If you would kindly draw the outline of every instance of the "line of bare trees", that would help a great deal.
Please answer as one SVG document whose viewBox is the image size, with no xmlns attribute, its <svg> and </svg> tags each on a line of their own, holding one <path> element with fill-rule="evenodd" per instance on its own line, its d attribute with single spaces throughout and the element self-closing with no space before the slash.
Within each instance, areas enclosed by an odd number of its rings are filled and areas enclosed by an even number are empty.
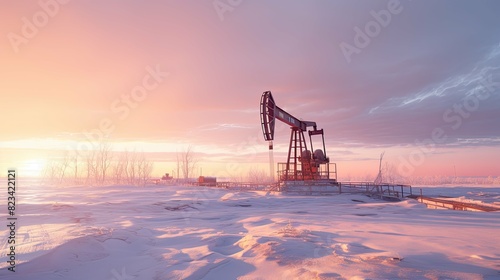
<svg viewBox="0 0 500 280">
<path fill-rule="evenodd" d="M 114 161 L 111 167 L 112 176 L 115 183 L 119 184 L 123 183 L 135 185 L 142 185 L 146 183 L 150 178 L 153 168 L 153 162 L 149 161 L 146 157 L 144 153 L 132 152 L 127 151 L 120 154 L 118 160 Z"/>
<path fill-rule="evenodd" d="M 61 157 L 53 159 L 46 164 L 44 172 L 44 177 L 48 182 L 60 184 L 69 182 L 74 183 L 96 184 L 99 185 L 110 183 L 120 184 L 124 183 L 134 185 L 143 185 L 150 179 L 153 168 L 153 162 L 147 159 L 145 153 L 133 151 L 113 152 L 111 145 L 108 143 L 100 143 L 97 148 L 89 151 L 79 153 L 75 151 L 69 152 L 65 152 Z"/>
<path fill-rule="evenodd" d="M 144 152 L 130 151 L 125 151 L 115 152 L 109 142 L 102 142 L 94 149 L 87 151 L 68 151 L 48 162 L 45 167 L 44 173 L 44 177 L 48 182 L 57 184 L 70 183 L 93 185 L 115 184 L 144 185 L 150 180 L 153 169 L 153 162 L 148 158 Z M 197 176 L 197 171 L 199 154 L 195 153 L 192 146 L 188 146 L 187 148 L 175 154 L 176 166 L 175 178 L 185 182 Z M 268 174 L 263 170 L 253 166 L 246 175 L 240 174 L 241 177 L 232 179 L 242 182 L 265 183 L 272 181 Z M 392 174 L 392 172 L 384 172 L 384 174 Z"/>
</svg>

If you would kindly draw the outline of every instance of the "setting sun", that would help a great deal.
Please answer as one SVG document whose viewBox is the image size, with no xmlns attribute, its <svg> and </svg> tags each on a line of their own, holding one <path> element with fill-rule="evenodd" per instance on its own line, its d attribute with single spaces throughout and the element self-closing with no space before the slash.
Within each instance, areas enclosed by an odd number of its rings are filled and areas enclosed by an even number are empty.
<svg viewBox="0 0 500 280">
<path fill-rule="evenodd" d="M 39 177 L 44 174 L 43 173 L 46 163 L 46 159 L 41 159 L 37 158 L 39 159 L 30 159 L 23 162 L 21 164 L 19 168 L 19 172 L 23 174 L 23 176 L 28 177 Z"/>
</svg>

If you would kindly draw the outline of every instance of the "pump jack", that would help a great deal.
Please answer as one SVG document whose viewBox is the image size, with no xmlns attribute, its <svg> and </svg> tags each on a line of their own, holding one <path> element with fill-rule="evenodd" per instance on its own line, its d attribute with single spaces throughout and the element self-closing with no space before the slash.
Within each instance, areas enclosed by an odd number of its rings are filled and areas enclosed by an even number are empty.
<svg viewBox="0 0 500 280">
<path fill-rule="evenodd" d="M 335 163 L 331 163 L 326 153 L 323 129 L 317 129 L 316 122 L 300 120 L 277 106 L 270 91 L 266 91 L 261 95 L 260 110 L 261 123 L 264 139 L 270 143 L 269 150 L 273 149 L 272 141 L 274 140 L 275 120 L 278 119 L 291 127 L 291 134 L 287 162 L 285 163 L 278 163 L 278 176 L 280 183 L 295 182 L 321 182 L 336 183 L 336 167 Z M 323 147 L 314 151 L 313 145 L 312 136 L 321 135 Z M 303 133 L 307 131 L 309 135 L 311 150 L 307 150 L 307 144 Z M 311 126 L 313 130 L 308 130 Z M 329 167 L 333 164 L 333 168 Z"/>
</svg>

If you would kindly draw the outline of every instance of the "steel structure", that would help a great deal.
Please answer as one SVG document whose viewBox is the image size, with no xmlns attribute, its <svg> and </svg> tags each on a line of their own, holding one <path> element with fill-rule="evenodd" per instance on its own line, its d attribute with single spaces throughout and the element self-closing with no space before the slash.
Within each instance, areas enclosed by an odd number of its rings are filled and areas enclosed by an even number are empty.
<svg viewBox="0 0 500 280">
<path fill-rule="evenodd" d="M 274 140 L 274 134 L 276 119 L 290 126 L 291 132 L 287 163 L 278 163 L 278 177 L 280 182 L 299 181 L 336 181 L 336 164 L 331 164 L 326 154 L 323 129 L 317 129 L 317 122 L 309 121 L 303 121 L 299 119 L 277 106 L 270 91 L 266 91 L 261 95 L 260 108 L 261 123 L 264 139 L 270 143 L 269 150 L 273 149 L 272 141 Z M 321 134 L 322 148 L 314 150 L 313 145 L 312 136 L 317 136 Z M 308 150 L 306 139 L 304 135 L 306 131 L 308 132 L 311 150 Z M 332 169 L 330 165 L 334 165 Z"/>
</svg>

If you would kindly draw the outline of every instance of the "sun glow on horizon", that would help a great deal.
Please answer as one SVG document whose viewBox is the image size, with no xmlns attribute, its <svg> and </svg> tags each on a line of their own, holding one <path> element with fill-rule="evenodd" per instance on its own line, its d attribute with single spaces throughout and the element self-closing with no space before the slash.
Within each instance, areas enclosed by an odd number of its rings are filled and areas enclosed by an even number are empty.
<svg viewBox="0 0 500 280">
<path fill-rule="evenodd" d="M 26 160 L 22 162 L 21 163 L 19 168 L 20 172 L 24 173 L 23 176 L 26 177 L 41 177 L 43 174 L 43 172 L 47 162 L 45 159 L 37 158 L 36 159 L 32 159 Z"/>
</svg>

